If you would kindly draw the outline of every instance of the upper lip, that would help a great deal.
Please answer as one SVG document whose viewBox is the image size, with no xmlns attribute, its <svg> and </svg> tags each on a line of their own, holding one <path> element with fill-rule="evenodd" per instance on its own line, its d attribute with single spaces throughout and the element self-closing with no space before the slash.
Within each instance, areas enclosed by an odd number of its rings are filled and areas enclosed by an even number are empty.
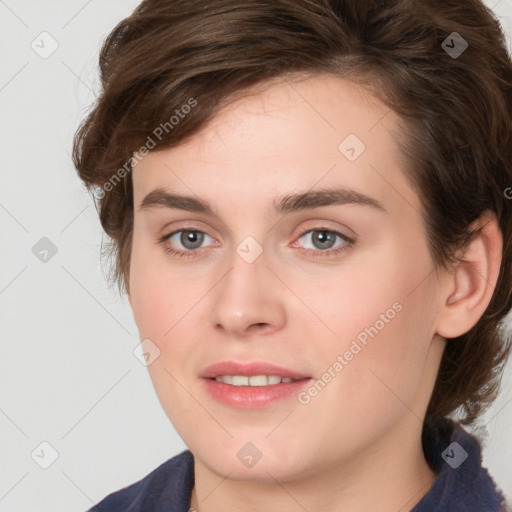
<svg viewBox="0 0 512 512">
<path fill-rule="evenodd" d="M 218 376 L 246 376 L 269 375 L 274 375 L 296 379 L 301 379 L 310 377 L 310 376 L 290 369 L 265 362 L 246 362 L 222 361 L 209 366 L 202 371 L 199 377 L 206 378 L 214 378 Z"/>
</svg>

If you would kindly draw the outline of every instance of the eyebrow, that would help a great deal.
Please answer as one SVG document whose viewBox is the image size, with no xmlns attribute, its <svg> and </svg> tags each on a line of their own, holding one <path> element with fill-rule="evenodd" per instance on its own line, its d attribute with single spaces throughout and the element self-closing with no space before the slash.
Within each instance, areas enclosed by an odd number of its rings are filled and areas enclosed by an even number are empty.
<svg viewBox="0 0 512 512">
<path fill-rule="evenodd" d="M 275 214 L 284 214 L 317 208 L 325 206 L 351 204 L 367 206 L 386 213 L 384 206 L 376 199 L 351 189 L 338 188 L 334 189 L 330 188 L 291 194 L 274 200 L 273 205 Z M 162 207 L 196 212 L 219 217 L 208 202 L 197 198 L 168 192 L 161 188 L 156 188 L 145 196 L 140 205 L 139 211 L 148 210 L 157 207 Z"/>
</svg>

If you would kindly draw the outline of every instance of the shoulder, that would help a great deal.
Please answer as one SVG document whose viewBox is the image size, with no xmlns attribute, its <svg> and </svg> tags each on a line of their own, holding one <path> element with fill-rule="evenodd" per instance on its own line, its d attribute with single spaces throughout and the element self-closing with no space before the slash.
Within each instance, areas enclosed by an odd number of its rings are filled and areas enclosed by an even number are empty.
<svg viewBox="0 0 512 512">
<path fill-rule="evenodd" d="M 178 512 L 187 511 L 194 478 L 193 473 L 193 455 L 189 450 L 185 450 L 162 464 L 140 480 L 109 495 L 89 510 L 88 512 L 164 512 Z"/>
</svg>

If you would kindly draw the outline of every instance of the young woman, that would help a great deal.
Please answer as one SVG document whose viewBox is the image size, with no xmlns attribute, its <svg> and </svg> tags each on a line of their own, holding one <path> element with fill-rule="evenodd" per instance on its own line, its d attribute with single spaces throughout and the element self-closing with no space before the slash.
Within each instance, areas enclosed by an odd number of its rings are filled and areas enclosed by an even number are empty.
<svg viewBox="0 0 512 512">
<path fill-rule="evenodd" d="M 137 482 L 106 497 L 90 511 L 257 511 L 360 512 L 505 511 L 511 508 L 482 464 L 479 440 L 465 431 L 494 399 L 511 345 L 501 322 L 512 306 L 512 63 L 497 21 L 479 0 L 408 1 L 340 0 L 146 0 L 113 30 L 101 50 L 100 63 L 103 89 L 96 105 L 75 136 L 74 161 L 81 179 L 96 195 L 102 226 L 110 237 L 116 282 L 128 294 L 151 377 L 163 408 L 188 448 Z"/>
</svg>

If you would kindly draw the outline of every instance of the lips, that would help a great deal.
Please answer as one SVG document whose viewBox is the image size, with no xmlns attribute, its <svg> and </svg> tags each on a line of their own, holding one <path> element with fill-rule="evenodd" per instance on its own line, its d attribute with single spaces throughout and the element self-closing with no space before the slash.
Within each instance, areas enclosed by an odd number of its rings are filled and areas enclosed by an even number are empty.
<svg viewBox="0 0 512 512">
<path fill-rule="evenodd" d="M 214 379 L 219 376 L 231 375 L 244 376 L 248 377 L 262 375 L 275 375 L 295 379 L 304 379 L 312 376 L 291 369 L 265 362 L 246 362 L 246 363 L 230 361 L 222 361 L 209 366 L 201 372 L 200 377 L 207 379 Z"/>
<path fill-rule="evenodd" d="M 271 407 L 294 400 L 310 383 L 313 378 L 304 373 L 270 363 L 258 362 L 248 362 L 244 363 L 229 361 L 223 361 L 205 368 L 201 375 L 200 383 L 205 392 L 218 403 L 233 409 L 258 409 Z M 283 378 L 282 382 L 265 385 L 258 384 L 263 376 L 278 376 Z M 256 383 L 240 383 L 248 378 L 251 382 L 254 378 Z M 228 381 L 236 379 L 237 383 Z"/>
</svg>

